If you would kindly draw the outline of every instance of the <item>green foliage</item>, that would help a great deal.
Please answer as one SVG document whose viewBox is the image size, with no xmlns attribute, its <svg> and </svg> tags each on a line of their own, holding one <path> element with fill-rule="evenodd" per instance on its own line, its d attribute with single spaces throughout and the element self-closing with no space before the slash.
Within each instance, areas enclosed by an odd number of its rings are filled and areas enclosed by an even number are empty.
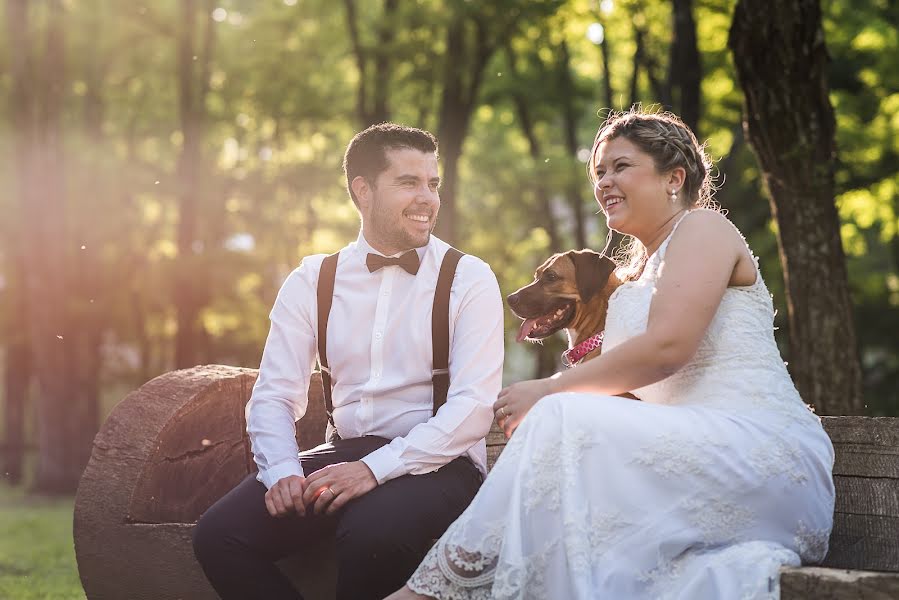
<svg viewBox="0 0 899 600">
<path fill-rule="evenodd" d="M 842 233 L 851 287 L 857 310 L 856 316 L 863 364 L 866 374 L 866 395 L 869 411 L 875 414 L 899 414 L 899 361 L 896 350 L 896 333 L 899 329 L 899 297 L 897 279 L 899 271 L 899 159 L 899 36 L 899 8 L 888 2 L 875 2 L 862 6 L 850 2 L 838 1 L 823 4 L 827 9 L 825 24 L 829 50 L 833 60 L 831 72 L 831 96 L 837 119 L 838 169 L 836 175 L 839 191 L 837 202 L 842 222 Z"/>
</svg>

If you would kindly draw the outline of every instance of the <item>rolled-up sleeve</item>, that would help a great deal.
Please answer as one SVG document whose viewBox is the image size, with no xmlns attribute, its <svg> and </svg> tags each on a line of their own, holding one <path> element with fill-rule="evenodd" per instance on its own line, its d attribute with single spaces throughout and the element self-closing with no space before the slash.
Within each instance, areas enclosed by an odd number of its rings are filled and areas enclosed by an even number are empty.
<svg viewBox="0 0 899 600">
<path fill-rule="evenodd" d="M 269 488 L 282 478 L 292 475 L 304 475 L 298 457 L 295 422 L 305 414 L 308 401 L 308 389 L 315 356 L 315 289 L 321 256 L 306 258 L 301 265 L 289 275 L 280 290 L 270 315 L 271 326 L 265 345 L 257 380 L 246 408 L 247 431 L 259 473 L 257 479 Z"/>
<path fill-rule="evenodd" d="M 430 420 L 413 427 L 407 435 L 397 438 L 362 459 L 380 483 L 407 474 L 422 474 L 431 472 L 465 453 L 488 434 L 493 418 L 492 407 L 501 388 L 503 359 L 503 307 L 499 287 L 495 276 L 487 264 L 473 256 L 466 256 L 460 261 L 451 291 L 450 305 L 452 326 L 449 363 L 450 385 L 446 402 Z"/>
</svg>

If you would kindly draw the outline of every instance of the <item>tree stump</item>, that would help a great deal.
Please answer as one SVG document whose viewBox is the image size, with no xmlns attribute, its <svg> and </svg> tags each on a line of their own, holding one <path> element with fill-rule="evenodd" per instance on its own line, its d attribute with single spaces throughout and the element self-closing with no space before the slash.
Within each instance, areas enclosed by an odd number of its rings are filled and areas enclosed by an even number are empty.
<svg viewBox="0 0 899 600">
<path fill-rule="evenodd" d="M 191 538 L 194 525 L 205 510 L 254 470 L 243 412 L 257 375 L 255 370 L 221 366 L 206 366 L 163 374 L 132 393 L 116 406 L 94 440 L 92 455 L 81 480 L 75 500 L 74 525 L 75 550 L 82 584 L 89 600 L 147 599 L 152 600 L 177 599 L 201 600 L 217 598 L 193 556 Z M 308 414 L 297 425 L 302 450 L 324 442 L 325 414 L 318 375 L 311 382 Z M 303 560 L 305 566 L 328 573 L 329 560 L 316 560 L 317 552 Z M 318 576 L 302 582 L 309 589 L 307 598 L 316 598 Z M 303 573 L 289 568 L 289 575 L 302 577 Z"/>
</svg>

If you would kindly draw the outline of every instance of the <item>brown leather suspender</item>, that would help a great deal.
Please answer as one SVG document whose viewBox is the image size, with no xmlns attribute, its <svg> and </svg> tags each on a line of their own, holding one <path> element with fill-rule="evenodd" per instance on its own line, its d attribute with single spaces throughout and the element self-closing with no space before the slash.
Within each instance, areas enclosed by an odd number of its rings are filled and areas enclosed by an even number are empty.
<svg viewBox="0 0 899 600">
<path fill-rule="evenodd" d="M 433 414 L 435 415 L 440 407 L 446 402 L 450 381 L 448 364 L 449 354 L 449 300 L 452 283 L 457 265 L 464 253 L 451 247 L 444 256 L 439 273 L 433 301 L 432 316 L 432 375 L 433 397 Z"/>
<path fill-rule="evenodd" d="M 439 273 L 433 301 L 432 316 L 432 361 L 433 415 L 446 402 L 450 381 L 448 364 L 449 354 L 449 300 L 452 283 L 458 262 L 464 254 L 460 251 L 451 247 L 444 256 Z M 331 442 L 335 437 L 339 439 L 334 425 L 332 395 L 333 380 L 328 363 L 326 342 L 328 322 L 332 301 L 339 252 L 326 257 L 322 263 L 317 286 L 318 321 L 318 350 L 322 379 L 323 393 L 331 434 Z"/>
<path fill-rule="evenodd" d="M 329 427 L 332 433 L 337 431 L 333 418 L 332 391 L 332 379 L 327 357 L 327 326 L 332 303 L 334 286 L 339 252 L 327 256 L 323 261 L 320 271 L 317 288 L 317 298 L 318 316 L 317 321 L 319 366 L 320 366 L 323 391 Z"/>
</svg>

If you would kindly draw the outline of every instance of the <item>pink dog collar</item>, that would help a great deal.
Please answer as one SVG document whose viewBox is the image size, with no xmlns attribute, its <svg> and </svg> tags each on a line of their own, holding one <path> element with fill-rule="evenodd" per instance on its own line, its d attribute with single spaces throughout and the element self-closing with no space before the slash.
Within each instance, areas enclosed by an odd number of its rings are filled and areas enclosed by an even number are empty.
<svg viewBox="0 0 899 600">
<path fill-rule="evenodd" d="M 601 347 L 604 335 L 604 331 L 594 335 L 566 351 L 562 353 L 562 358 L 563 364 L 567 367 L 573 367 L 589 353 L 594 350 Z"/>
</svg>

